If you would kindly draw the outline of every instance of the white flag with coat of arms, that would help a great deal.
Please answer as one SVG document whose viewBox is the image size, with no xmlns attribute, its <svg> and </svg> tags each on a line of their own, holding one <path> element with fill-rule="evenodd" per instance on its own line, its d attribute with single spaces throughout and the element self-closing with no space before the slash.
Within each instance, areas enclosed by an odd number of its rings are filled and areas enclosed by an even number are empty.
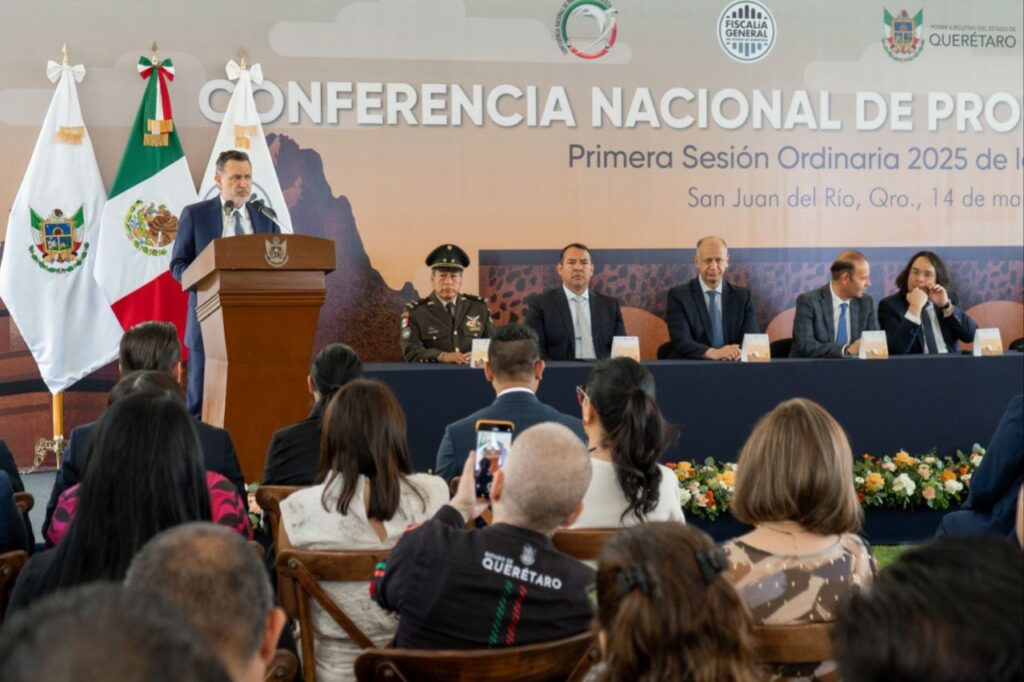
<svg viewBox="0 0 1024 682">
<path fill-rule="evenodd" d="M 47 388 L 56 394 L 116 358 L 122 329 L 94 278 L 96 242 L 106 195 L 90 137 L 83 120 L 75 84 L 85 77 L 85 67 L 47 63 L 47 77 L 57 85 L 19 191 L 10 212 L 2 262 L 0 266 L 0 294 L 36 362 Z"/>
</svg>

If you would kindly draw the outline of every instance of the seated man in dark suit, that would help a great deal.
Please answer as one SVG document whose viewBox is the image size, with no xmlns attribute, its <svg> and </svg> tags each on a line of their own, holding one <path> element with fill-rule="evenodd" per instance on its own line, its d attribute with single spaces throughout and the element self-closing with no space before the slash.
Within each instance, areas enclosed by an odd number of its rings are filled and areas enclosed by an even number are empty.
<svg viewBox="0 0 1024 682">
<path fill-rule="evenodd" d="M 959 342 L 972 342 L 978 325 L 959 307 L 956 295 L 947 289 L 950 281 L 946 265 L 938 255 L 929 251 L 921 251 L 913 255 L 896 279 L 897 292 L 881 300 L 878 309 L 878 322 L 885 331 L 890 354 L 932 354 L 959 353 Z"/>
<path fill-rule="evenodd" d="M 180 385 L 182 372 L 180 343 L 173 323 L 151 321 L 139 324 L 126 331 L 120 342 L 118 368 L 121 376 L 140 370 L 155 370 L 171 374 Z M 222 475 L 233 483 L 243 501 L 247 499 L 244 480 L 230 434 L 225 430 L 196 420 L 195 424 L 203 454 L 205 469 Z M 44 538 L 61 493 L 80 482 L 91 435 L 95 421 L 77 427 L 72 431 L 63 455 L 60 468 L 56 475 L 43 526 Z"/>
<path fill-rule="evenodd" d="M 626 332 L 619 302 L 614 298 L 589 290 L 589 285 L 594 272 L 594 267 L 589 248 L 582 244 L 574 243 L 562 249 L 557 269 L 564 285 L 540 294 L 532 295 L 526 299 L 525 323 L 536 331 L 544 358 L 548 360 L 590 360 L 610 357 L 613 336 L 624 336 Z"/>
<path fill-rule="evenodd" d="M 714 236 L 701 238 L 697 243 L 694 259 L 699 274 L 688 283 L 671 289 L 667 296 L 667 323 L 671 342 L 670 358 L 725 360 L 739 360 L 743 334 L 759 333 L 750 290 L 742 287 L 734 286 L 723 279 L 728 265 L 728 247 L 724 239 Z"/>
<path fill-rule="evenodd" d="M 4 441 L 0 438 L 0 470 L 7 473 L 11 488 L 13 493 L 25 492 L 25 488 L 12 453 Z M 27 536 L 27 548 L 30 554 L 35 544 L 35 538 L 31 522 L 28 513 L 22 515 Z"/>
<path fill-rule="evenodd" d="M 856 357 L 859 352 L 861 333 L 866 330 L 878 330 L 872 298 L 865 293 L 870 285 L 870 266 L 864 255 L 857 251 L 852 250 L 841 253 L 831 267 L 831 282 L 820 288 L 801 294 L 797 300 L 793 329 L 793 340 L 790 357 Z"/>
<path fill-rule="evenodd" d="M 488 351 L 488 360 L 484 367 L 484 376 L 492 385 L 498 397 L 492 404 L 460 420 L 448 425 L 438 451 L 434 473 L 449 481 L 460 473 L 468 453 L 476 448 L 475 422 L 480 419 L 511 421 L 515 426 L 515 435 L 535 424 L 549 421 L 560 423 L 568 427 L 585 443 L 586 439 L 581 420 L 562 413 L 540 402 L 535 394 L 539 386 L 544 370 L 544 363 L 541 359 L 536 335 L 530 327 L 512 324 L 500 327 L 493 333 Z"/>
<path fill-rule="evenodd" d="M 969 494 L 961 510 L 947 513 L 943 518 L 937 534 L 992 534 L 1008 538 L 1013 538 L 1019 493 L 1024 483 L 1024 395 L 1017 395 L 1011 399 L 989 443 L 987 452 L 971 478 Z"/>
</svg>

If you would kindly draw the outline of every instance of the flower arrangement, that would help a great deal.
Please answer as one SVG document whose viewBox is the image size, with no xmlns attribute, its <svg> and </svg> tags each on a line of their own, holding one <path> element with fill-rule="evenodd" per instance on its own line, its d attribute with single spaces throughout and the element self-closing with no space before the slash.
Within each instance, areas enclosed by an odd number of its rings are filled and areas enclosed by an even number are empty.
<svg viewBox="0 0 1024 682">
<path fill-rule="evenodd" d="M 864 508 L 916 508 L 947 509 L 952 505 L 960 505 L 966 498 L 971 477 L 985 455 L 985 449 L 976 443 L 968 454 L 958 450 L 955 456 L 939 457 L 933 451 L 915 457 L 902 449 L 893 456 L 875 457 L 866 453 L 853 462 L 854 483 L 857 496 Z M 692 460 L 666 464 L 679 478 L 681 504 L 685 514 L 712 521 L 728 510 L 734 488 L 737 465 L 733 463 L 718 463 L 712 458 L 706 458 L 701 466 Z"/>
</svg>

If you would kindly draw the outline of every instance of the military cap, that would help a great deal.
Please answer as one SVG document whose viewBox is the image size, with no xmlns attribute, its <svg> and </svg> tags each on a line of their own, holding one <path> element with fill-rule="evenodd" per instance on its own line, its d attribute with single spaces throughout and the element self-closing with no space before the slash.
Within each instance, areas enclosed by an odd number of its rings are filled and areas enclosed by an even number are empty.
<svg viewBox="0 0 1024 682">
<path fill-rule="evenodd" d="M 467 253 L 455 244 L 444 244 L 434 249 L 426 258 L 425 263 L 431 268 L 442 268 L 456 270 L 462 270 L 470 265 L 470 259 Z"/>
</svg>

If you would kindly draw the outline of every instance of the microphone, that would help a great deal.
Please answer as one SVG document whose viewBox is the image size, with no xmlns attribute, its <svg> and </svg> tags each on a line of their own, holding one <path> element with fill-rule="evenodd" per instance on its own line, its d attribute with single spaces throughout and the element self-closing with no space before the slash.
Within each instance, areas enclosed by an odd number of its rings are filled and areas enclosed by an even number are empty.
<svg viewBox="0 0 1024 682">
<path fill-rule="evenodd" d="M 229 199 L 224 202 L 223 208 L 225 215 L 230 215 L 234 211 L 235 207 L 234 201 Z"/>
<path fill-rule="evenodd" d="M 249 201 L 251 207 L 266 217 L 274 223 L 277 227 L 283 231 L 283 226 L 278 222 L 276 212 L 265 204 L 264 200 L 259 198 L 254 194 L 252 194 Z"/>
</svg>

